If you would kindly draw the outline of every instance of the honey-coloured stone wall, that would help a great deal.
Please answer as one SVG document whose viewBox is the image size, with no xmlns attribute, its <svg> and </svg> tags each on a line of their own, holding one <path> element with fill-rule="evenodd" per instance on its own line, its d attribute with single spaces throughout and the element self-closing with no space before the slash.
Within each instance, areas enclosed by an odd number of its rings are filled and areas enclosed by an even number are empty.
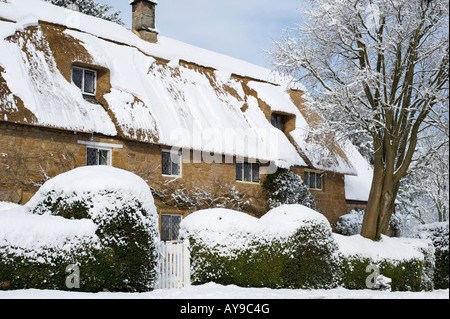
<svg viewBox="0 0 450 319">
<path fill-rule="evenodd" d="M 8 201 L 25 204 L 46 180 L 74 168 L 86 165 L 86 145 L 81 143 L 90 142 L 109 143 L 113 145 L 121 145 L 121 148 L 112 148 L 112 165 L 132 172 L 142 177 L 154 191 L 156 204 L 160 212 L 178 213 L 186 215 L 192 212 L 192 206 L 176 203 L 171 198 L 174 192 L 190 196 L 199 201 L 203 195 L 206 199 L 202 205 L 209 204 L 208 198 L 228 196 L 234 198 L 239 208 L 254 216 L 262 216 L 268 209 L 266 196 L 260 184 L 236 181 L 235 161 L 227 164 L 224 158 L 218 163 L 193 162 L 194 156 L 192 150 L 189 155 L 190 161 L 182 163 L 182 176 L 179 178 L 163 176 L 161 170 L 162 146 L 127 140 L 121 138 L 72 132 L 5 122 L 0 122 L 0 201 Z M 346 210 L 344 175 L 326 172 L 323 175 L 323 190 L 311 190 L 317 200 L 319 209 L 333 224 Z M 303 178 L 304 168 L 295 167 L 294 172 Z M 265 176 L 261 175 L 261 181 Z"/>
</svg>

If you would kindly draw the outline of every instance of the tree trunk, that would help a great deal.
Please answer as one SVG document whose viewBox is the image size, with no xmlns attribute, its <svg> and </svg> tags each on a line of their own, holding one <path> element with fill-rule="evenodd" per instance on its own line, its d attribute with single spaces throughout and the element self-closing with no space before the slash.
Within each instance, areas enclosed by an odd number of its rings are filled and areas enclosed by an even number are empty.
<svg viewBox="0 0 450 319">
<path fill-rule="evenodd" d="M 361 232 L 361 236 L 374 240 L 379 240 L 382 234 L 386 233 L 389 227 L 389 223 L 394 210 L 396 196 L 398 189 L 398 184 L 393 182 L 393 175 L 386 172 L 382 165 L 375 165 L 374 170 L 372 184 L 366 211 L 363 218 L 363 222 Z"/>
<path fill-rule="evenodd" d="M 361 231 L 361 235 L 366 238 L 375 239 L 377 231 L 379 219 L 380 211 L 380 199 L 382 195 L 382 188 L 384 176 L 384 171 L 382 167 L 377 169 L 377 165 L 374 166 L 373 176 L 372 183 L 367 206 L 363 219 L 363 222 Z"/>
</svg>

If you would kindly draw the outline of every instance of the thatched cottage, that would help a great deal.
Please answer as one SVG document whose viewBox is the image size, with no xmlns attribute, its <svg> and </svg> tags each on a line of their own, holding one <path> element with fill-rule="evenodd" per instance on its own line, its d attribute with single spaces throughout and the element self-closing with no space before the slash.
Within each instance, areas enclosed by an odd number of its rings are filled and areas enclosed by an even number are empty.
<svg viewBox="0 0 450 319">
<path fill-rule="evenodd" d="M 155 28 L 155 2 L 148 0 L 131 1 L 133 16 L 133 29 L 129 30 L 119 25 L 62 8 L 37 0 L 1 0 L 0 5 L 0 201 L 26 203 L 47 179 L 79 166 L 90 165 L 111 165 L 134 172 L 145 179 L 153 191 L 161 219 L 163 238 L 170 239 L 176 232 L 176 226 L 183 216 L 201 207 L 227 205 L 257 216 L 267 211 L 267 201 L 260 182 L 277 167 L 289 168 L 304 178 L 317 200 L 320 211 L 333 223 L 348 210 L 349 205 L 364 204 L 370 184 L 370 170 L 354 147 L 328 146 L 309 137 L 311 119 L 304 104 L 304 89 L 287 78 L 261 67 L 164 37 Z"/>
</svg>

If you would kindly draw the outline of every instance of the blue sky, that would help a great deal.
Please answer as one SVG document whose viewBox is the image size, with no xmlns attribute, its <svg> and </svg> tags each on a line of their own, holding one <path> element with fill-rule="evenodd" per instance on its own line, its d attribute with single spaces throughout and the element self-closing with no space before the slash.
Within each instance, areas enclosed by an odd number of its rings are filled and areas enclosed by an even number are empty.
<svg viewBox="0 0 450 319">
<path fill-rule="evenodd" d="M 271 64 L 269 59 L 263 50 L 268 50 L 272 48 L 272 39 L 279 39 L 286 27 L 294 27 L 300 20 L 305 0 L 222 0 L 160 0 L 156 10 L 156 25 L 162 35 L 210 50 L 225 54 L 270 68 Z M 122 11 L 121 17 L 127 27 L 131 27 L 131 7 L 128 0 L 96 0 L 100 3 L 108 4 L 114 7 L 111 11 Z"/>
</svg>

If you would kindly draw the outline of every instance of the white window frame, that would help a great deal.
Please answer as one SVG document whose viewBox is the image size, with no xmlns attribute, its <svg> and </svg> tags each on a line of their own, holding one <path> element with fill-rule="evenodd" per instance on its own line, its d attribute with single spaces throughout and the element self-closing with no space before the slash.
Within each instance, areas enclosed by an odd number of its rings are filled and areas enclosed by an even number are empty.
<svg viewBox="0 0 450 319">
<path fill-rule="evenodd" d="M 100 147 L 86 146 L 86 164 L 88 167 L 88 158 L 87 159 L 88 154 L 87 149 L 95 149 L 101 151 L 99 150 L 107 151 L 107 157 L 106 162 L 107 160 L 106 166 L 111 166 L 112 164 L 112 148 Z M 102 165 L 98 163 L 97 163 L 96 165 Z M 89 165 L 90 166 L 95 166 L 93 165 Z"/>
<path fill-rule="evenodd" d="M 242 183 L 259 184 L 261 180 L 260 173 L 261 175 L 261 165 L 256 161 L 243 160 L 238 158 L 236 160 L 235 167 L 236 171 L 237 169 L 237 165 L 238 163 L 242 164 L 242 170 L 241 174 L 242 178 L 241 180 L 236 179 L 237 182 Z M 245 176 L 244 178 L 245 172 L 245 167 L 244 167 L 246 163 L 251 165 L 250 168 L 251 177 L 250 175 L 250 181 L 245 181 Z M 256 182 L 253 181 L 253 165 L 258 165 L 258 181 Z"/>
<path fill-rule="evenodd" d="M 71 79 L 73 84 L 73 70 L 76 69 L 81 70 L 83 73 L 81 87 L 82 85 L 81 90 L 82 94 L 85 95 L 95 97 L 97 89 L 97 71 L 93 69 L 86 68 L 77 66 L 73 66 L 71 72 Z M 88 92 L 86 92 L 84 88 L 85 74 L 86 71 L 93 72 L 94 74 L 94 93 Z"/>
<path fill-rule="evenodd" d="M 114 148 L 118 149 L 122 149 L 124 145 L 118 144 L 106 143 L 78 140 L 77 143 L 86 146 L 86 158 L 85 156 L 86 162 L 86 166 L 87 164 L 87 149 L 89 148 L 108 151 L 107 165 L 110 166 L 112 165 L 112 151 Z"/>
<path fill-rule="evenodd" d="M 169 149 L 162 149 L 161 158 L 161 172 L 163 177 L 168 177 L 177 178 L 182 177 L 182 156 L 181 152 Z M 178 165 L 179 163 L 179 173 L 178 175 L 172 174 L 166 174 L 162 173 L 162 168 L 163 162 L 162 164 L 163 157 L 163 153 L 169 153 L 172 160 L 172 156 L 178 156 L 179 160 Z M 172 172 L 172 168 L 171 166 L 171 170 Z"/>
</svg>

